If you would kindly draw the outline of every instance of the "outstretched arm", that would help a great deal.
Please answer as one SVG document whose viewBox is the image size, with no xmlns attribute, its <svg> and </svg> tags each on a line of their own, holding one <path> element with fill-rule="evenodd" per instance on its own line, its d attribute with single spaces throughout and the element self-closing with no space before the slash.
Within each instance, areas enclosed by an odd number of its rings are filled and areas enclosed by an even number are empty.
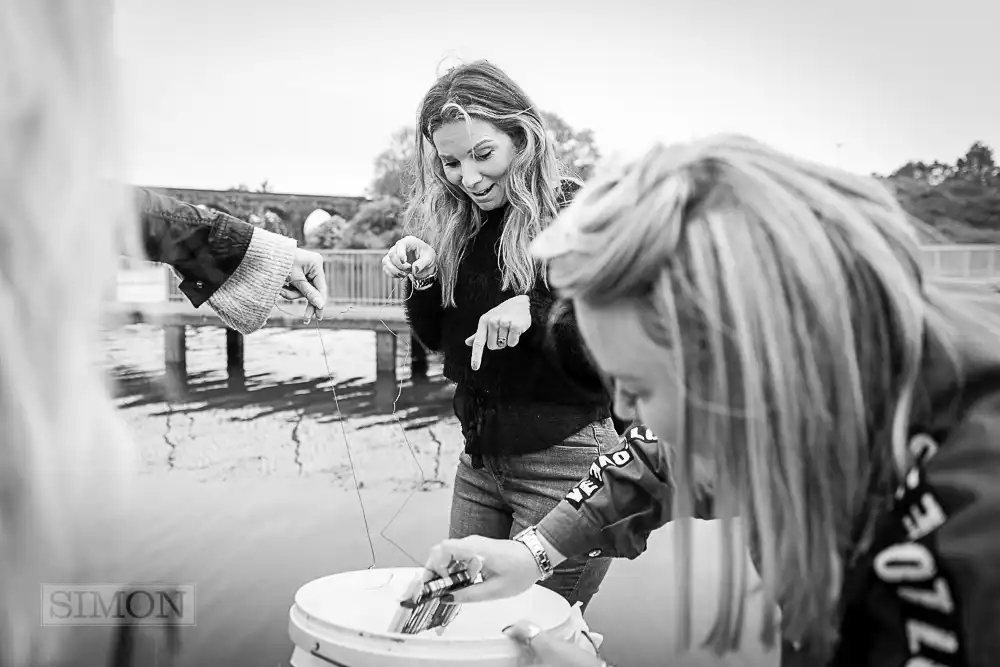
<svg viewBox="0 0 1000 667">
<path fill-rule="evenodd" d="M 555 551 L 567 559 L 599 548 L 602 556 L 622 557 L 633 559 L 645 551 L 649 534 L 672 519 L 673 489 L 670 480 L 667 453 L 662 444 L 647 428 L 636 426 L 628 430 L 623 439 L 623 447 L 611 454 L 601 456 L 594 462 L 589 475 L 576 485 L 566 496 L 537 526 L 538 532 Z"/>
<path fill-rule="evenodd" d="M 291 280 L 290 292 L 305 295 L 314 310 L 321 311 L 326 299 L 326 282 L 321 259 L 318 254 L 299 249 L 294 239 L 263 230 L 224 213 L 199 208 L 188 203 L 141 188 L 133 188 L 133 204 L 141 225 L 141 240 L 147 260 L 169 264 L 181 279 L 180 289 L 196 309 L 207 301 L 228 326 L 244 334 L 252 333 L 264 325 L 283 286 Z"/>
</svg>

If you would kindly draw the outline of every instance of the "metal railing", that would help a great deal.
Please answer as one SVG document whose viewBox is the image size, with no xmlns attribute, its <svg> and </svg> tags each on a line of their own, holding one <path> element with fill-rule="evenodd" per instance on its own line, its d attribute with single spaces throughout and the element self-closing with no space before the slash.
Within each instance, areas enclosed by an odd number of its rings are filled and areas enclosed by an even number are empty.
<svg viewBox="0 0 1000 667">
<path fill-rule="evenodd" d="M 323 257 L 328 290 L 328 302 L 335 305 L 346 304 L 377 306 L 385 304 L 402 303 L 404 296 L 401 292 L 400 281 L 392 279 L 384 274 L 381 267 L 381 261 L 387 250 L 324 250 L 319 252 Z M 168 298 L 171 302 L 186 299 L 178 287 L 179 282 L 167 268 Z"/>
<path fill-rule="evenodd" d="M 336 304 L 376 305 L 401 303 L 404 297 L 399 282 L 388 277 L 381 271 L 381 262 L 386 250 L 324 250 L 319 252 L 323 256 L 330 302 Z M 1000 281 L 1000 245 L 943 245 L 924 247 L 925 266 L 930 280 L 955 281 Z M 167 300 L 182 302 L 185 298 L 178 287 L 178 281 L 168 267 L 123 257 L 119 273 L 149 272 L 152 267 L 158 267 L 162 272 Z"/>
<path fill-rule="evenodd" d="M 925 264 L 929 278 L 940 280 L 993 280 L 1000 279 L 1000 245 L 951 245 L 947 246 L 924 246 Z"/>
</svg>

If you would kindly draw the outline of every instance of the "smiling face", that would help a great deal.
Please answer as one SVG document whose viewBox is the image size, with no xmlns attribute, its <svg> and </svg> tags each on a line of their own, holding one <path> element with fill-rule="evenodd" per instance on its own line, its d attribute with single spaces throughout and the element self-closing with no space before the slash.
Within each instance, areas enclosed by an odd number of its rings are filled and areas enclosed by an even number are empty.
<svg viewBox="0 0 1000 667">
<path fill-rule="evenodd" d="M 503 180 L 515 154 L 515 146 L 511 137 L 487 121 L 474 118 L 468 124 L 465 120 L 453 121 L 445 124 L 432 133 L 432 140 L 448 181 L 463 190 L 480 209 L 488 211 L 501 207 L 509 201 Z"/>
</svg>

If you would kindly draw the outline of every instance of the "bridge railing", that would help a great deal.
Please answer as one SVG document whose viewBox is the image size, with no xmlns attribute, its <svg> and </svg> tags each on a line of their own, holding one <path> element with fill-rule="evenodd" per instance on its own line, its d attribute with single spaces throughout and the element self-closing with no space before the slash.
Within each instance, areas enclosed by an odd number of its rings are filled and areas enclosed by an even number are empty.
<svg viewBox="0 0 1000 667">
<path fill-rule="evenodd" d="M 1000 245 L 950 245 L 948 246 L 927 246 L 923 247 L 926 269 L 931 279 L 946 280 L 985 280 L 1000 279 Z"/>
<path fill-rule="evenodd" d="M 399 304 L 404 299 L 399 281 L 391 279 L 381 271 L 381 262 L 385 249 L 372 250 L 319 250 L 324 259 L 330 303 L 365 305 Z M 994 280 L 1000 281 L 1000 245 L 942 245 L 923 247 L 926 271 L 931 280 L 972 282 Z M 178 280 L 166 266 L 123 257 L 120 265 L 119 300 L 132 300 L 121 296 L 123 285 L 146 285 L 151 298 L 145 300 L 162 300 L 164 293 L 169 301 L 182 301 L 186 299 L 178 288 Z M 158 288 L 152 284 L 160 280 Z"/>
<path fill-rule="evenodd" d="M 384 304 L 401 304 L 404 297 L 400 281 L 389 278 L 383 273 L 381 261 L 387 250 L 378 249 L 374 250 L 326 250 L 318 251 L 323 257 L 328 290 L 328 302 L 334 305 L 351 304 L 366 306 L 380 306 Z M 173 301 L 182 301 L 186 299 L 178 287 L 179 282 L 167 268 L 167 299 Z"/>
</svg>

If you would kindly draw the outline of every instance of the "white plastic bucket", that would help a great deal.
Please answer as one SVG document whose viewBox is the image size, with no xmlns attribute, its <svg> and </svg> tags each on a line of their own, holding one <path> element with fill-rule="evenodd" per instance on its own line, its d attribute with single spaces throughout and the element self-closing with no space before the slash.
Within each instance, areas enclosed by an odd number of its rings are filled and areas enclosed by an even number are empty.
<svg viewBox="0 0 1000 667">
<path fill-rule="evenodd" d="M 502 629 L 522 619 L 529 619 L 541 628 L 552 630 L 568 641 L 573 640 L 578 629 L 571 607 L 561 596 L 537 585 L 521 595 L 503 600 L 464 604 L 457 616 L 439 637 L 434 630 L 415 635 L 387 633 L 400 599 L 421 568 L 390 568 L 347 572 L 316 579 L 300 587 L 290 610 L 289 633 L 295 646 L 291 660 L 292 667 L 422 667 L 434 665 L 475 665 L 485 667 L 519 667 L 520 651 L 516 643 L 502 634 Z"/>
</svg>

